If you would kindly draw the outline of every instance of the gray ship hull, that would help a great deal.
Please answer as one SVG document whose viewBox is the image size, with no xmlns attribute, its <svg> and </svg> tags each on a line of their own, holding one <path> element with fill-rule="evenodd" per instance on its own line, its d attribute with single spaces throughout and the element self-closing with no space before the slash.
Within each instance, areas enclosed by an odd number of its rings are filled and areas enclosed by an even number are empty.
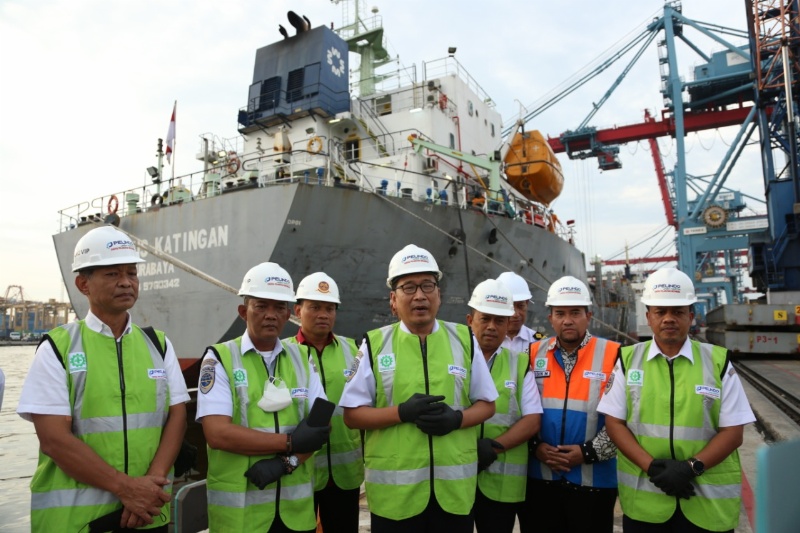
<svg viewBox="0 0 800 533">
<path fill-rule="evenodd" d="M 528 326 L 548 330 L 544 301 L 548 284 L 566 274 L 586 280 L 584 255 L 570 243 L 539 227 L 482 212 L 379 195 L 347 188 L 292 183 L 232 191 L 215 197 L 154 208 L 120 218 L 120 229 L 236 289 L 247 269 L 263 261 L 276 261 L 289 271 L 295 283 L 312 272 L 324 271 L 337 281 L 344 300 L 337 313 L 336 332 L 357 338 L 368 330 L 393 322 L 385 283 L 390 257 L 406 244 L 413 243 L 429 250 L 436 258 L 443 273 L 440 318 L 463 323 L 471 288 L 481 281 L 512 269 L 530 281 L 535 303 L 530 306 Z M 140 269 L 140 298 L 132 312 L 134 323 L 165 329 L 181 359 L 198 359 L 206 346 L 241 335 L 245 326 L 236 313 L 240 297 L 149 253 Z M 54 236 L 55 248 L 72 305 L 79 317 L 85 316 L 89 304 L 74 286 L 71 264 L 74 245 L 94 224 L 88 223 Z M 288 323 L 282 335 L 294 335 L 297 326 Z M 452 237 L 461 234 L 462 224 L 466 247 Z"/>
</svg>

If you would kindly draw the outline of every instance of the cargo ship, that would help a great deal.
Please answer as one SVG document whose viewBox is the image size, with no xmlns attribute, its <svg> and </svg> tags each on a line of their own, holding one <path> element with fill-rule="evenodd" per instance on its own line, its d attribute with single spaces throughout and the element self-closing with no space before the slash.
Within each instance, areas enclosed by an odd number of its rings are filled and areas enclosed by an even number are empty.
<svg viewBox="0 0 800 533">
<path fill-rule="evenodd" d="M 84 317 L 89 305 L 75 289 L 71 269 L 73 250 L 79 238 L 98 224 L 113 223 L 140 243 L 146 262 L 139 265 L 140 299 L 132 311 L 134 322 L 166 330 L 185 368 L 202 356 L 205 346 L 241 335 L 245 325 L 236 312 L 241 299 L 235 294 L 247 269 L 261 262 L 273 260 L 288 270 L 296 284 L 307 274 L 323 270 L 337 281 L 344 300 L 337 313 L 336 331 L 357 338 L 366 331 L 393 321 L 385 281 L 389 258 L 409 242 L 432 251 L 443 273 L 441 319 L 463 322 L 472 288 L 481 281 L 511 269 L 529 281 L 535 303 L 529 307 L 528 326 L 548 331 L 544 301 L 549 284 L 565 274 L 587 280 L 584 254 L 573 245 L 569 226 L 561 223 L 549 207 L 565 183 L 558 160 L 540 134 L 520 126 L 510 140 L 501 138 L 501 117 L 491 97 L 452 55 L 423 63 L 420 68 L 383 72 L 389 61 L 380 14 L 363 14 L 357 3 L 350 21 L 335 31 L 326 26 L 311 27 L 306 18 L 289 12 L 289 23 L 294 28 L 258 50 L 245 104 L 238 111 L 238 135 L 231 138 L 204 135 L 197 152 L 198 172 L 166 180 L 159 148 L 158 166 L 149 168 L 153 183 L 89 200 L 60 211 L 60 229 L 53 238 L 62 274 L 76 315 Z M 284 335 L 291 335 L 297 328 L 287 324 Z"/>
</svg>

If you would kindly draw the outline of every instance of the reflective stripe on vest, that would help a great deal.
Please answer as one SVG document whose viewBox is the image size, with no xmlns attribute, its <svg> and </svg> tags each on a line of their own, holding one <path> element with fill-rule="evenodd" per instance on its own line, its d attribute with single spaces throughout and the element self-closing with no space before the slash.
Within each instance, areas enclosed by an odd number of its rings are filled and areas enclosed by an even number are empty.
<svg viewBox="0 0 800 533">
<path fill-rule="evenodd" d="M 87 506 L 107 504 L 117 504 L 120 500 L 110 492 L 92 487 L 78 489 L 54 490 L 49 492 L 39 493 L 32 493 L 31 498 L 31 510 L 40 510 L 60 507 Z"/>
<path fill-rule="evenodd" d="M 633 387 L 629 392 L 631 403 L 631 410 L 627 425 L 635 435 L 649 436 L 670 439 L 670 426 L 642 423 L 640 406 L 641 396 L 641 387 Z M 703 426 L 699 428 L 690 426 L 683 426 L 673 425 L 673 438 L 679 440 L 702 440 L 707 441 L 717 434 L 716 424 L 712 421 L 710 411 L 703 410 Z M 719 385 L 714 369 L 712 354 L 713 345 L 698 342 L 700 354 L 699 358 L 702 366 L 702 383 L 710 386 L 714 384 Z M 642 369 L 645 357 L 650 348 L 646 342 L 634 345 L 631 359 L 625 369 Z"/>
<path fill-rule="evenodd" d="M 252 505 L 269 504 L 274 504 L 276 500 L 277 489 L 273 488 L 265 488 L 264 490 L 250 489 L 243 493 L 238 493 L 213 490 L 207 490 L 208 500 L 215 505 L 233 508 L 243 509 L 248 506 Z M 312 497 L 313 493 L 310 483 L 292 486 L 282 486 L 280 492 L 280 497 L 281 501 L 290 501 L 299 500 Z"/>
<path fill-rule="evenodd" d="M 655 458 L 686 460 L 702 450 L 718 431 L 721 405 L 721 374 L 725 367 L 726 353 L 724 348 L 691 340 L 693 361 L 681 356 L 668 360 L 660 355 L 647 360 L 652 340 L 622 349 L 628 414 L 626 423 L 642 447 Z M 679 500 L 682 511 L 689 521 L 701 528 L 713 531 L 731 530 L 738 524 L 741 490 L 741 470 L 737 452 L 735 451 L 720 463 L 691 481 L 697 494 L 688 500 Z M 676 498 L 668 496 L 650 482 L 648 476 L 620 452 L 618 462 L 619 496 L 623 511 L 633 519 L 656 523 L 664 522 L 673 515 L 677 503 Z M 717 390 L 717 396 L 703 394 L 696 387 Z M 642 374 L 630 383 L 630 373 L 635 370 Z"/>
<path fill-rule="evenodd" d="M 503 434 L 522 418 L 520 403 L 525 375 L 529 368 L 529 359 L 527 354 L 522 354 L 503 348 L 489 361 L 492 378 L 500 397 L 495 401 L 496 413 L 481 425 L 482 437 L 493 439 Z M 478 474 L 478 485 L 482 493 L 491 500 L 509 503 L 525 501 L 528 463 L 528 452 L 526 442 L 511 449 L 498 452 L 497 459 L 485 470 Z"/>
<path fill-rule="evenodd" d="M 289 476 L 285 476 L 260 491 L 242 474 L 257 461 L 277 456 L 273 454 L 249 456 L 209 448 L 209 470 L 207 484 L 209 523 L 211 531 L 267 531 L 273 522 L 277 508 L 284 524 L 292 530 L 306 530 L 314 528 L 313 488 L 311 482 L 313 461 L 305 461 Z M 256 404 L 263 394 L 265 381 L 271 376 L 277 376 L 291 389 L 309 387 L 309 360 L 303 356 L 296 345 L 282 342 L 283 352 L 277 355 L 273 371 L 268 370 L 260 353 L 254 350 L 243 354 L 241 350 L 241 337 L 214 347 L 231 384 L 231 395 L 234 405 L 232 423 L 267 433 L 291 433 L 306 414 L 308 409 L 307 397 L 294 396 L 290 405 L 275 413 L 265 413 Z M 234 385 L 234 372 L 245 372 L 248 384 Z"/>
<path fill-rule="evenodd" d="M 398 521 L 419 514 L 425 509 L 433 490 L 438 503 L 447 513 L 468 515 L 474 502 L 477 473 L 477 431 L 475 427 L 455 430 L 444 436 L 428 436 L 411 423 L 400 423 L 386 428 L 365 431 L 365 481 L 371 513 Z M 419 337 L 401 330 L 399 323 L 367 333 L 369 355 L 376 381 L 375 408 L 401 404 L 417 392 L 443 396 L 452 409 L 464 409 L 468 407 L 471 377 L 472 335 L 467 327 L 439 321 L 439 329 L 425 338 L 425 357 Z"/>
<path fill-rule="evenodd" d="M 722 485 L 694 484 L 696 495 L 705 498 L 714 498 L 718 499 L 727 498 L 739 498 L 741 495 L 741 484 Z M 636 490 L 650 492 L 661 496 L 665 496 L 662 490 L 651 483 L 643 484 L 638 484 L 641 478 L 628 473 L 618 472 L 618 480 L 620 485 L 625 485 L 629 487 L 636 487 Z"/>
<path fill-rule="evenodd" d="M 282 343 L 283 348 L 291 358 L 296 375 L 297 382 L 303 384 L 308 384 L 308 377 L 303 362 L 303 358 L 296 345 Z M 244 427 L 249 427 L 247 413 L 247 408 L 249 404 L 249 400 L 247 394 L 247 387 L 234 387 L 237 396 L 239 400 L 239 406 L 240 424 Z M 231 340 L 223 343 L 229 351 L 231 356 L 233 371 L 244 369 L 241 350 L 240 343 L 235 340 Z M 293 398 L 301 419 L 306 411 L 305 407 L 306 399 L 302 397 Z M 284 433 L 290 433 L 290 431 L 284 431 Z M 294 426 L 290 429 L 294 430 Z"/>
<path fill-rule="evenodd" d="M 303 345 L 298 344 L 297 337 L 291 337 L 281 342 L 294 344 L 307 350 L 309 360 L 317 368 L 326 394 L 329 400 L 337 404 L 330 422 L 331 431 L 327 441 L 314 455 L 313 462 L 315 467 L 314 478 L 314 491 L 321 491 L 328 485 L 331 477 L 336 486 L 345 490 L 351 490 L 360 487 L 364 479 L 361 431 L 348 428 L 343 422 L 343 408 L 338 404 L 346 382 L 347 374 L 353 366 L 355 358 L 356 348 L 353 340 L 339 335 L 334 335 L 333 340 L 320 351 L 307 343 Z"/>
<path fill-rule="evenodd" d="M 330 465 L 344 465 L 362 460 L 361 448 L 339 453 L 330 453 Z M 328 459 L 327 455 L 319 454 L 315 458 L 315 466 L 319 468 L 327 468 L 328 463 Z"/>
<path fill-rule="evenodd" d="M 85 325 L 85 321 L 77 321 L 57 328 L 48 333 L 56 353 L 64 364 L 71 407 L 72 433 L 114 468 L 136 478 L 145 474 L 159 446 L 162 430 L 168 416 L 169 390 L 163 359 L 158 349 L 138 327 L 133 325 L 130 332 L 118 340 L 92 330 Z M 52 459 L 40 452 L 38 468 L 31 482 L 31 528 L 33 532 L 60 530 L 78 531 L 94 519 L 120 508 L 119 499 L 110 492 L 80 483 L 59 468 Z M 150 527 L 158 527 L 168 522 L 171 510 L 167 502 Z M 123 372 L 129 394 L 120 394 L 120 372 Z M 125 365 L 119 368 L 118 350 L 123 350 Z M 171 484 L 164 489 L 171 492 Z"/>
<path fill-rule="evenodd" d="M 72 410 L 72 427 L 74 436 L 105 432 L 123 432 L 123 417 L 96 417 L 84 419 L 82 415 L 86 376 L 86 372 L 74 372 L 72 376 L 74 395 L 74 402 Z M 127 430 L 161 427 L 166 423 L 167 417 L 166 402 L 168 385 L 166 379 L 157 379 L 156 384 L 156 408 L 154 412 L 126 414 Z M 76 353 L 84 353 L 80 322 L 72 322 L 63 326 L 69 335 L 70 341 L 69 354 Z M 154 369 L 164 369 L 164 361 L 156 347 L 152 345 L 149 338 L 145 337 L 152 361 Z"/>
<path fill-rule="evenodd" d="M 537 361 L 546 360 L 546 370 L 549 374 L 536 377 L 544 411 L 540 433 L 541 440 L 554 446 L 582 444 L 593 439 L 605 423 L 605 417 L 596 411 L 604 388 L 613 370 L 620 344 L 593 335 L 586 345 L 579 348 L 575 363 L 571 371 L 568 383 L 564 368 L 558 362 L 555 352 L 557 346 L 555 337 L 544 339 L 530 345 L 531 367 L 536 371 L 543 372 L 537 366 Z M 616 488 L 616 459 L 581 465 L 565 473 L 555 473 L 532 454 L 529 458 L 529 475 L 537 479 L 550 480 L 563 478 L 572 483 L 597 488 Z M 591 376 L 597 376 L 603 379 L 588 378 L 586 373 Z M 580 391 L 586 392 L 578 398 Z"/>
<path fill-rule="evenodd" d="M 450 341 L 450 345 L 452 350 L 453 364 L 465 368 L 465 353 L 454 324 L 447 322 L 440 322 L 440 325 L 446 332 Z M 392 354 L 392 344 L 394 328 L 391 326 L 379 329 L 383 336 L 380 350 L 375 353 L 375 360 L 380 359 L 381 355 Z M 384 394 L 391 407 L 393 403 L 394 370 L 381 372 L 381 382 L 384 390 Z M 453 390 L 454 404 L 450 407 L 456 410 L 463 410 L 465 407 L 463 403 L 463 396 L 461 387 L 455 386 Z"/>
</svg>

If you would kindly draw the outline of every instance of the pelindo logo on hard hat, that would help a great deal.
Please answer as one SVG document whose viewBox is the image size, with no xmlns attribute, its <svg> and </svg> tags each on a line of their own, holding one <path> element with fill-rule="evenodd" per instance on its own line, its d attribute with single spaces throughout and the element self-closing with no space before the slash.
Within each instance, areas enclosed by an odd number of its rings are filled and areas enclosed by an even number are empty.
<svg viewBox="0 0 800 533">
<path fill-rule="evenodd" d="M 269 276 L 264 279 L 264 283 L 271 285 L 278 285 L 283 286 L 289 288 L 291 287 L 291 281 L 285 278 L 277 276 Z"/>
<path fill-rule="evenodd" d="M 487 303 L 498 303 L 502 305 L 508 305 L 508 300 L 505 296 L 499 295 L 490 294 L 486 295 L 485 299 Z"/>
<path fill-rule="evenodd" d="M 681 286 L 677 284 L 670 284 L 663 283 L 659 284 L 655 284 L 652 288 L 653 292 L 660 293 L 668 292 L 669 293 L 680 293 L 681 289 Z"/>
<path fill-rule="evenodd" d="M 423 254 L 413 254 L 402 257 L 401 262 L 404 264 L 419 262 L 429 263 L 430 261 L 428 256 Z"/>
<path fill-rule="evenodd" d="M 129 240 L 114 240 L 107 243 L 106 248 L 115 250 L 118 249 L 128 249 L 135 250 L 134 243 Z"/>
<path fill-rule="evenodd" d="M 558 290 L 559 294 L 581 294 L 581 289 L 578 287 L 562 287 Z"/>
</svg>

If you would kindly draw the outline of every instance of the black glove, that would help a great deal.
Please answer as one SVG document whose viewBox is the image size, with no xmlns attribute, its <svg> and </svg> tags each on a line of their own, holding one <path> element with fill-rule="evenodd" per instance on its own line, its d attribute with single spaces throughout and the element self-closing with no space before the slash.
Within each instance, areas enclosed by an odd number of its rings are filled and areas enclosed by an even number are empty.
<svg viewBox="0 0 800 533">
<path fill-rule="evenodd" d="M 436 411 L 426 414 L 422 414 L 417 418 L 416 423 L 417 427 L 426 434 L 433 436 L 442 436 L 446 435 L 452 431 L 460 428 L 463 418 L 463 413 L 457 410 L 453 410 L 449 405 L 442 403 L 436 403 L 438 407 Z"/>
<path fill-rule="evenodd" d="M 503 445 L 494 440 L 487 438 L 482 438 L 477 441 L 478 465 L 478 470 L 481 471 L 487 469 L 497 458 L 497 454 L 494 449 L 501 450 L 501 451 L 505 449 Z"/>
<path fill-rule="evenodd" d="M 284 460 L 278 457 L 260 460 L 252 465 L 244 474 L 252 483 L 262 490 L 268 485 L 275 482 L 286 473 Z"/>
<path fill-rule="evenodd" d="M 444 400 L 445 396 L 435 396 L 419 393 L 415 393 L 406 401 L 398 405 L 399 416 L 402 422 L 416 422 L 418 418 L 421 414 L 437 411 L 440 409 L 435 402 L 440 402 Z"/>
<path fill-rule="evenodd" d="M 328 436 L 330 432 L 330 426 L 313 427 L 308 425 L 305 418 L 297 426 L 292 435 L 292 440 L 291 453 L 310 453 L 319 450 L 327 441 Z"/>
<path fill-rule="evenodd" d="M 677 496 L 686 499 L 695 494 L 694 488 L 690 482 L 696 476 L 688 462 L 669 459 L 670 460 L 663 460 L 664 466 L 663 470 L 650 478 L 650 481 L 665 493 L 670 496 Z M 654 469 L 652 463 L 647 472 Z"/>
<path fill-rule="evenodd" d="M 664 471 L 665 467 L 665 460 L 661 459 L 654 459 L 651 463 L 647 471 L 647 474 L 651 479 L 658 474 Z"/>
</svg>

